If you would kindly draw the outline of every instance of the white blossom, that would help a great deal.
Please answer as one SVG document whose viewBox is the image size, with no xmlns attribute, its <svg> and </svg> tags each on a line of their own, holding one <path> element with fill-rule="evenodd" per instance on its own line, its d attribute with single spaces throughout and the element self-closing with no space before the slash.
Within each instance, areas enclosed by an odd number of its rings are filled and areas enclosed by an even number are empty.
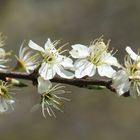
<svg viewBox="0 0 140 140">
<path fill-rule="evenodd" d="M 3 48 L 0 48 L 0 71 L 3 71 L 8 70 L 8 66 L 5 65 L 6 63 L 10 61 L 7 57 L 8 56 L 12 54 L 10 52 L 6 52 Z M 2 34 L 4 33 L 0 33 L 0 47 L 3 47 L 5 45 L 5 41 L 7 37 Z"/>
<path fill-rule="evenodd" d="M 116 89 L 116 91 L 119 96 L 127 92 L 129 92 L 131 96 L 135 98 L 136 96 L 140 96 L 140 72 L 137 68 L 137 62 L 132 60 L 131 60 L 130 56 L 126 56 L 125 59 L 125 67 L 122 67 L 122 69 L 115 73 L 112 78 L 112 87 Z"/>
<path fill-rule="evenodd" d="M 30 51 L 28 47 L 24 47 L 24 43 L 22 43 L 22 44 L 19 51 L 19 57 L 16 56 L 17 60 L 17 65 L 15 69 L 16 71 L 16 69 L 20 70 L 18 69 L 23 70 L 24 70 L 28 73 L 29 73 L 34 70 L 35 70 L 35 67 L 36 69 L 39 63 L 39 57 L 37 53 L 35 54 L 31 51 Z"/>
<path fill-rule="evenodd" d="M 66 87 L 64 86 L 63 86 L 59 84 L 58 84 L 54 86 L 52 86 L 52 84 L 49 80 L 45 80 L 41 77 L 38 77 L 38 92 L 41 96 L 41 101 L 42 113 L 44 117 L 46 117 L 45 112 L 46 110 L 50 116 L 56 117 L 55 112 L 54 114 L 53 108 L 58 110 L 62 112 L 64 112 L 60 109 L 60 105 L 61 106 L 63 105 L 62 100 L 70 101 L 69 100 L 69 99 L 62 97 L 61 97 L 58 95 L 66 93 L 62 88 Z M 34 107 L 38 106 L 37 107 L 41 105 L 39 104 L 38 104 Z"/>
<path fill-rule="evenodd" d="M 130 55 L 131 59 L 135 61 L 136 65 L 136 66 L 140 71 L 140 55 L 136 54 L 128 45 L 126 48 L 126 52 Z"/>
<path fill-rule="evenodd" d="M 10 61 L 11 60 L 6 57 L 12 54 L 10 52 L 6 52 L 3 48 L 0 48 L 0 71 L 5 71 L 6 70 L 7 71 L 8 70 L 8 66 L 6 66 L 6 63 Z"/>
<path fill-rule="evenodd" d="M 88 47 L 84 45 L 78 44 L 72 45 L 72 49 L 70 52 L 70 53 L 72 57 L 77 59 L 74 64 L 75 72 L 75 77 L 77 78 L 81 78 L 85 76 L 93 77 L 92 76 L 96 74 L 96 69 L 98 70 L 98 74 L 101 76 L 105 76 L 111 78 L 115 71 L 111 66 L 113 66 L 120 67 L 120 66 L 116 58 L 112 55 L 112 51 L 108 52 L 109 40 L 107 44 L 104 43 L 102 38 L 100 38 L 96 40 Z"/>
<path fill-rule="evenodd" d="M 47 80 L 51 79 L 57 74 L 61 77 L 71 79 L 74 77 L 74 74 L 69 70 L 73 69 L 73 63 L 72 59 L 69 58 L 65 56 L 61 55 L 64 51 L 61 51 L 61 50 L 63 46 L 57 49 L 55 48 L 59 42 L 57 41 L 56 41 L 52 43 L 50 39 L 49 38 L 45 44 L 44 48 L 43 48 L 36 44 L 32 41 L 30 39 L 29 43 L 29 47 L 35 50 L 39 51 L 43 59 L 42 62 L 41 66 L 39 70 L 39 72 L 40 76 Z"/>
<path fill-rule="evenodd" d="M 12 85 L 10 83 L 0 80 L 0 113 L 4 113 L 11 110 L 14 110 L 13 105 L 15 102 L 15 100 L 13 98 L 10 94 L 11 93 L 13 93 L 11 87 L 12 89 Z"/>
</svg>

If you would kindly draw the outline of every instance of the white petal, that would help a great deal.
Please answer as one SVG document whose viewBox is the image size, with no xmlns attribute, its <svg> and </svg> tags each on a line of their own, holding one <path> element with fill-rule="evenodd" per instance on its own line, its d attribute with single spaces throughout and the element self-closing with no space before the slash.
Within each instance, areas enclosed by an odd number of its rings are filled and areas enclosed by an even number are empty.
<svg viewBox="0 0 140 140">
<path fill-rule="evenodd" d="M 5 50 L 2 48 L 0 48 L 0 59 L 4 59 L 6 54 Z"/>
<path fill-rule="evenodd" d="M 43 73 L 44 70 L 46 66 L 46 63 L 44 61 L 41 65 L 41 67 L 39 69 L 39 73 Z"/>
<path fill-rule="evenodd" d="M 4 100 L 4 97 L 0 103 L 3 108 L 3 110 L 5 113 L 8 109 L 8 103 L 7 105 L 5 98 Z M 2 111 L 2 110 L 1 109 L 1 111 Z"/>
<path fill-rule="evenodd" d="M 19 50 L 19 58 L 21 58 L 21 55 L 23 51 L 22 52 L 23 48 L 23 43 L 22 43 Z"/>
<path fill-rule="evenodd" d="M 136 98 L 138 94 L 137 92 L 137 88 L 136 85 L 130 85 L 130 89 L 129 92 L 131 97 Z"/>
<path fill-rule="evenodd" d="M 31 48 L 38 51 L 43 52 L 44 52 L 44 49 L 35 43 L 31 40 L 30 40 L 28 44 L 30 48 Z"/>
<path fill-rule="evenodd" d="M 12 99 L 8 99 L 7 102 L 10 104 L 12 104 L 16 102 Z"/>
<path fill-rule="evenodd" d="M 126 51 L 130 56 L 133 60 L 137 60 L 140 59 L 140 56 L 139 56 L 134 52 L 133 51 L 128 45 L 125 50 L 126 50 Z"/>
<path fill-rule="evenodd" d="M 0 48 L 0 53 L 3 52 L 1 53 L 5 53 L 5 50 L 2 48 Z"/>
<path fill-rule="evenodd" d="M 81 78 L 85 76 L 87 76 L 92 77 L 96 72 L 96 66 L 89 62 L 90 61 L 84 60 L 77 60 L 74 65 L 75 69 L 75 77 L 77 78 Z"/>
<path fill-rule="evenodd" d="M 115 73 L 115 69 L 114 71 L 111 66 L 106 64 L 102 64 L 102 65 L 97 66 L 99 75 L 101 76 L 105 76 L 109 78 L 113 77 L 111 76 Z"/>
<path fill-rule="evenodd" d="M 89 48 L 86 46 L 79 44 L 74 44 L 76 45 L 72 45 L 72 47 L 73 49 L 69 52 L 73 58 L 86 58 L 89 54 Z"/>
<path fill-rule="evenodd" d="M 49 80 L 45 80 L 41 77 L 38 77 L 38 93 L 43 94 L 43 93 L 48 91 L 52 86 L 52 84 Z"/>
<path fill-rule="evenodd" d="M 73 60 L 72 59 L 65 56 L 59 55 L 57 59 L 58 63 L 59 61 L 60 63 L 64 68 L 68 69 L 72 69 L 74 67 L 73 64 Z"/>
<path fill-rule="evenodd" d="M 0 48 L 0 54 L 5 54 L 5 50 L 2 48 Z"/>
<path fill-rule="evenodd" d="M 1 103 L 0 104 L 0 113 L 3 113 L 7 111 L 6 109 L 5 111 L 5 109 Z"/>
<path fill-rule="evenodd" d="M 117 72 L 113 75 L 112 79 L 113 77 L 112 83 L 113 81 L 112 86 L 114 88 L 115 88 L 119 96 L 120 95 L 121 95 L 129 91 L 130 89 L 130 83 L 128 77 L 128 76 L 125 71 L 121 70 Z"/>
<path fill-rule="evenodd" d="M 51 42 L 50 38 L 49 37 L 45 44 L 45 50 L 49 48 L 48 47 L 53 45 Z"/>
<path fill-rule="evenodd" d="M 47 41 L 45 44 L 45 51 L 49 51 L 50 53 L 50 51 L 54 53 L 58 52 L 57 51 L 54 45 L 51 41 L 49 37 Z"/>
<path fill-rule="evenodd" d="M 26 55 L 25 53 L 23 59 L 25 61 L 29 61 L 30 60 L 31 62 L 30 57 L 32 57 L 34 55 L 32 51 L 28 51 L 27 53 L 26 51 Z M 33 60 L 32 59 L 32 61 L 33 61 Z"/>
<path fill-rule="evenodd" d="M 120 68 L 121 66 L 118 62 L 116 58 L 109 53 L 107 53 L 102 57 L 102 61 L 107 64 L 110 65 L 116 66 L 116 67 Z"/>
<path fill-rule="evenodd" d="M 33 65 L 29 66 L 25 66 L 26 68 L 32 71 L 36 69 L 35 68 L 38 66 L 36 65 Z"/>
<path fill-rule="evenodd" d="M 22 46 L 25 44 L 23 42 L 20 47 L 19 54 L 19 58 L 22 59 L 23 59 L 24 55 L 25 51 L 26 53 L 27 48 Z"/>
<path fill-rule="evenodd" d="M 27 73 L 31 73 L 31 71 L 36 70 L 34 69 L 38 66 L 25 66 L 25 69 Z"/>
<path fill-rule="evenodd" d="M 48 64 L 44 62 L 39 70 L 39 73 L 41 76 L 42 77 L 46 80 L 54 79 L 52 78 L 55 76 L 56 72 L 55 65 L 53 64 Z"/>
<path fill-rule="evenodd" d="M 66 70 L 62 67 L 60 66 L 56 66 L 56 71 L 59 76 L 63 78 L 70 79 L 74 78 L 74 74 L 71 72 Z"/>
<path fill-rule="evenodd" d="M 139 97 L 140 95 L 140 84 L 139 82 L 136 86 L 137 94 Z"/>
</svg>

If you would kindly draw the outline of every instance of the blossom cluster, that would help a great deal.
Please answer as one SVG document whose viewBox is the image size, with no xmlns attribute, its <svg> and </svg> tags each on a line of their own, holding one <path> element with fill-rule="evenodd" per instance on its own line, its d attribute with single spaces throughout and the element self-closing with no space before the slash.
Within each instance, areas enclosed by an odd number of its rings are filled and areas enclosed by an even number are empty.
<svg viewBox="0 0 140 140">
<path fill-rule="evenodd" d="M 120 70 L 115 73 L 112 78 L 113 80 L 113 84 L 112 86 L 116 89 L 116 93 L 117 91 L 118 95 L 121 95 L 127 92 L 129 92 L 130 95 L 135 98 L 138 96 L 140 96 L 140 56 L 134 52 L 133 51 L 130 47 L 126 47 L 126 52 L 129 54 L 125 56 L 124 62 L 124 66 L 122 66 Z"/>
<path fill-rule="evenodd" d="M 19 50 L 19 54 L 16 58 L 17 62 L 16 66 L 11 70 L 16 71 L 24 71 L 30 74 L 36 70 L 38 71 L 38 76 L 37 80 L 38 84 L 38 92 L 41 98 L 41 102 L 32 108 L 41 107 L 42 109 L 42 113 L 44 117 L 46 117 L 45 112 L 47 111 L 50 116 L 56 117 L 53 109 L 56 109 L 62 112 L 61 108 L 60 108 L 63 104 L 63 100 L 69 101 L 69 99 L 60 96 L 61 94 L 68 93 L 64 90 L 65 86 L 58 84 L 53 86 L 51 80 L 55 77 L 60 77 L 66 79 L 82 79 L 93 78 L 97 74 L 101 77 L 105 77 L 112 80 L 112 88 L 114 88 L 117 94 L 120 96 L 128 92 L 134 98 L 140 95 L 140 55 L 135 53 L 130 47 L 126 47 L 127 54 L 124 60 L 124 66 L 120 64 L 115 56 L 116 51 L 109 49 L 110 39 L 106 44 L 102 37 L 96 39 L 88 45 L 76 44 L 71 46 L 71 50 L 64 49 L 66 44 L 60 46 L 60 40 L 52 42 L 50 38 L 48 38 L 43 48 L 31 40 L 28 42 L 23 42 Z M 6 77 L 8 78 L 0 80 L 0 112 L 2 113 L 7 112 L 11 107 L 13 110 L 13 103 L 15 102 L 14 98 L 10 95 L 12 87 L 14 86 L 13 78 Z M 4 71 L 12 69 L 5 64 L 10 61 L 9 56 L 11 55 L 11 51 L 7 53 L 3 48 L 5 44 L 5 36 L 2 34 L 0 34 L 0 71 Z M 69 56 L 64 55 L 68 52 Z M 6 80 L 11 78 L 12 80 Z"/>
</svg>

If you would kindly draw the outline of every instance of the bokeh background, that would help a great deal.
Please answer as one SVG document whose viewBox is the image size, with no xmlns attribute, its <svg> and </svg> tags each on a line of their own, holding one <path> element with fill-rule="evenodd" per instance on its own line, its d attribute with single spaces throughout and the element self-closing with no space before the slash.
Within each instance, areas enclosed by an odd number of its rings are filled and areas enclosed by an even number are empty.
<svg viewBox="0 0 140 140">
<path fill-rule="evenodd" d="M 7 50 L 13 50 L 13 54 L 17 54 L 21 43 L 25 39 L 31 39 L 43 46 L 49 36 L 52 40 L 61 39 L 63 43 L 69 42 L 68 48 L 71 44 L 80 43 L 87 44 L 95 38 L 97 38 L 104 34 L 105 40 L 111 39 L 111 47 L 119 50 L 116 55 L 122 64 L 125 53 L 125 46 L 130 45 L 136 52 L 140 45 L 140 0 L 62 0 L 0 0 L 0 31 L 4 32 L 8 37 L 8 38 L 5 48 Z M 107 90 L 98 91 L 94 90 L 89 90 L 67 85 L 67 89 L 73 92 L 66 97 L 73 99 L 72 101 L 65 104 L 63 109 L 65 113 L 56 112 L 57 116 L 57 119 L 50 118 L 48 115 L 46 120 L 42 116 L 41 109 L 31 113 L 30 111 L 33 105 L 39 102 L 39 96 L 37 93 L 37 88 L 32 86 L 33 85 L 29 82 L 29 87 L 19 90 L 16 96 L 17 100 L 14 112 L 6 115 L 0 115 L 0 139 L 7 140 L 21 140 L 30 139 L 38 140 L 42 139 L 47 140 L 47 139 L 54 140 L 94 140 L 92 139 L 101 140 L 125 140 L 140 139 L 140 99 L 135 100 L 130 98 L 119 97 Z"/>
</svg>

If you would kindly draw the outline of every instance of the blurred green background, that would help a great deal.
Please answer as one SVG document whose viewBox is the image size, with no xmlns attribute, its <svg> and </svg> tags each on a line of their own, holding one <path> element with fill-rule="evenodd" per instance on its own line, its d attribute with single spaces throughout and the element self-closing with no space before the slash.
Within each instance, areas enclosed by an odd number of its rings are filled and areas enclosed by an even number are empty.
<svg viewBox="0 0 140 140">
<path fill-rule="evenodd" d="M 31 39 L 43 46 L 49 36 L 52 40 L 61 39 L 64 43 L 69 42 L 69 48 L 71 44 L 80 43 L 87 44 L 95 38 L 104 35 L 106 40 L 110 38 L 111 40 L 111 47 L 119 50 L 116 55 L 122 64 L 125 53 L 125 46 L 130 45 L 136 52 L 140 45 L 140 0 L 63 0 L 0 0 L 0 31 L 4 32 L 8 37 L 7 43 L 5 47 L 7 50 L 12 49 L 16 55 L 21 44 L 24 39 Z M 32 84 L 28 82 L 30 86 L 27 88 L 19 90 L 16 96 L 17 100 L 15 111 L 7 115 L 0 115 L 0 140 L 21 140 L 30 139 L 38 140 L 42 139 L 47 140 L 47 139 L 54 140 L 102 140 L 125 140 L 140 139 L 140 99 L 133 100 L 135 99 L 121 97 L 119 98 L 113 93 L 107 90 L 99 91 L 94 90 L 94 91 L 89 90 L 67 85 L 67 90 L 72 90 L 72 93 L 66 97 L 73 99 L 72 101 L 65 104 L 63 109 L 65 113 L 56 112 L 57 116 L 57 119 L 50 118 L 48 115 L 46 120 L 42 117 L 41 110 L 31 113 L 30 111 L 33 105 L 40 101 L 38 96 L 36 87 L 33 88 Z"/>
</svg>

